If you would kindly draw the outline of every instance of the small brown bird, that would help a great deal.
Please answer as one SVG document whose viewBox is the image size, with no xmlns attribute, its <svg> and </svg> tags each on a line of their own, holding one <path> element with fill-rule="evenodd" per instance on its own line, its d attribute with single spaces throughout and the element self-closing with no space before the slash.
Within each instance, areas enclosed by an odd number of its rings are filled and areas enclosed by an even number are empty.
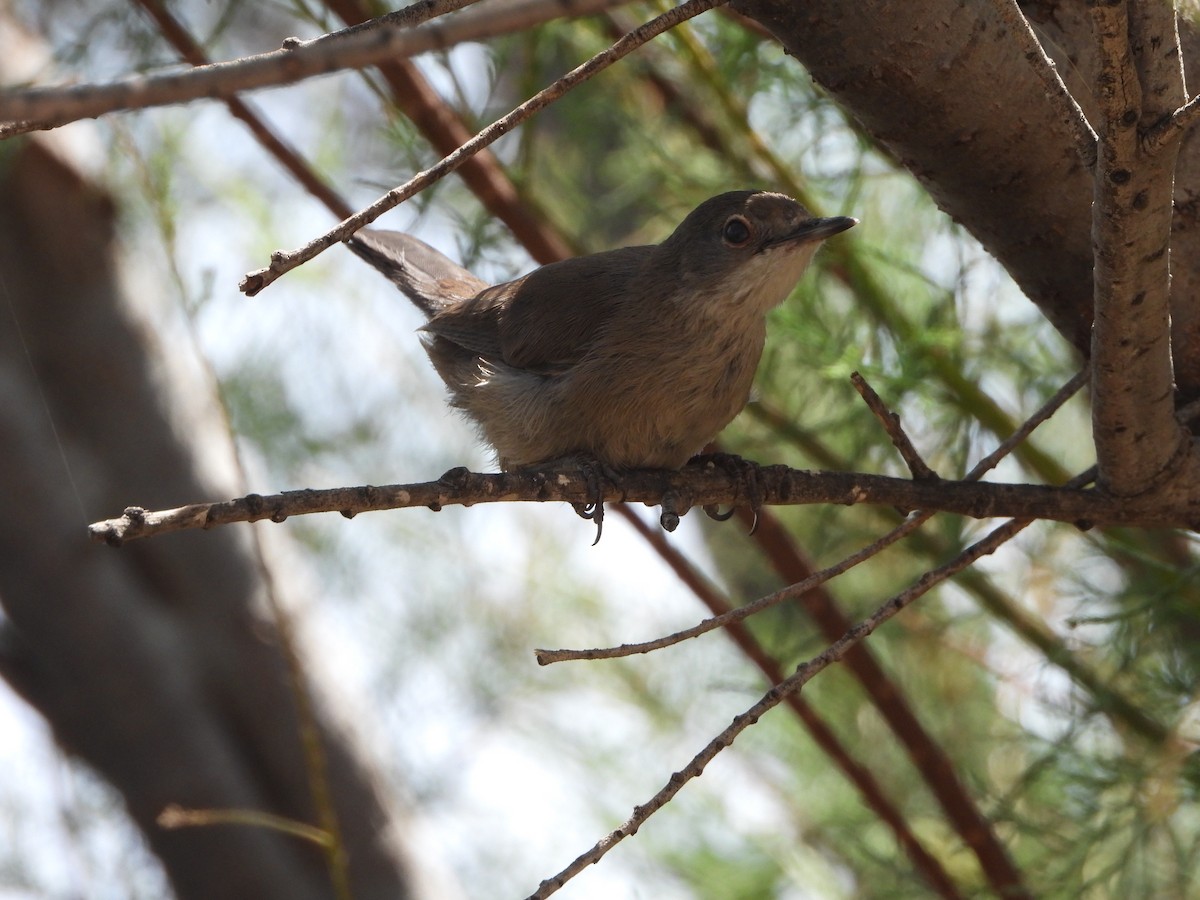
<svg viewBox="0 0 1200 900">
<path fill-rule="evenodd" d="M 392 280 L 428 317 L 423 336 L 425 349 L 450 392 L 450 402 L 476 423 L 505 471 L 573 456 L 616 468 L 679 468 L 711 441 L 746 404 L 765 340 L 765 315 L 793 290 L 822 241 L 857 224 L 852 217 L 817 218 L 784 194 L 738 190 L 704 201 L 662 243 L 614 250 L 549 264 L 513 281 L 490 286 L 416 238 L 397 232 L 361 230 L 347 244 Z"/>
</svg>

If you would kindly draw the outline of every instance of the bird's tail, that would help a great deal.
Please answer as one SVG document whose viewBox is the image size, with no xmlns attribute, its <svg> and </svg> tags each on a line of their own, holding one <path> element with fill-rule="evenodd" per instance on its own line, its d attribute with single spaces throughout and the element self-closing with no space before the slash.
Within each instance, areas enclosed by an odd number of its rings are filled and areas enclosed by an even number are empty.
<svg viewBox="0 0 1200 900">
<path fill-rule="evenodd" d="M 362 229 L 346 241 L 350 249 L 389 279 L 428 317 L 477 294 L 488 285 L 421 240 L 402 232 Z"/>
</svg>

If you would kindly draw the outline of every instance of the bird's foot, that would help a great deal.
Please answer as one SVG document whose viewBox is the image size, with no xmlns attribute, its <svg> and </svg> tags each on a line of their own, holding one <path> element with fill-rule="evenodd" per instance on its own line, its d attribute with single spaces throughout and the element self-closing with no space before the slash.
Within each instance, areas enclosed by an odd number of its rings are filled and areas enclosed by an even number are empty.
<svg viewBox="0 0 1200 900">
<path fill-rule="evenodd" d="M 544 474 L 548 471 L 555 471 L 573 467 L 578 468 L 585 480 L 589 499 L 585 502 L 572 502 L 571 506 L 580 517 L 596 523 L 596 536 L 592 546 L 596 545 L 601 538 L 605 513 L 604 500 L 606 484 L 619 488 L 621 481 L 621 473 L 613 467 L 594 457 L 583 455 L 572 455 L 521 468 L 526 471 Z"/>
<path fill-rule="evenodd" d="M 738 493 L 744 492 L 748 504 L 753 514 L 753 520 L 749 534 L 754 534 L 758 525 L 758 514 L 764 499 L 764 491 L 760 475 L 761 469 L 759 464 L 735 454 L 720 452 L 699 454 L 691 459 L 687 465 L 705 466 L 710 465 L 721 468 L 735 483 L 735 502 L 726 512 L 721 512 L 715 503 L 701 507 L 706 515 L 717 521 L 726 521 L 733 516 L 736 510 Z"/>
</svg>

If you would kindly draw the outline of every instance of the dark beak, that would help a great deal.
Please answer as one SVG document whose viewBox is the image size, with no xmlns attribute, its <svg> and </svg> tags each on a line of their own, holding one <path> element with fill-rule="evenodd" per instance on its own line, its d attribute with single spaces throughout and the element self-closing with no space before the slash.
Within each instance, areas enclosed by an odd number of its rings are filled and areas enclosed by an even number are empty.
<svg viewBox="0 0 1200 900">
<path fill-rule="evenodd" d="M 769 241 L 768 246 L 796 241 L 805 243 L 821 241 L 849 229 L 857 224 L 859 220 L 852 217 L 810 218 L 800 223 L 793 231 L 786 235 Z"/>
</svg>

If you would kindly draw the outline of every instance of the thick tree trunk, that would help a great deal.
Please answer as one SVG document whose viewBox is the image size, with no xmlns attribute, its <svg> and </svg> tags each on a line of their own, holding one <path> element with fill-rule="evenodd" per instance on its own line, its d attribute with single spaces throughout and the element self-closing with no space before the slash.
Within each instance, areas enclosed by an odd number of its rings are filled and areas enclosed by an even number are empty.
<svg viewBox="0 0 1200 900">
<path fill-rule="evenodd" d="M 797 4 L 784 0 L 735 0 L 735 8 L 766 26 L 816 79 L 897 161 L 913 173 L 948 214 L 966 227 L 1002 264 L 1058 331 L 1083 354 L 1089 351 L 1093 304 L 1091 221 L 1092 174 L 1061 100 L 1046 89 L 1044 63 L 1032 55 L 1006 3 L 963 3 L 958 0 L 923 0 L 916 2 L 818 0 Z M 1200 276 L 1200 228 L 1196 228 L 1196 196 L 1200 189 L 1200 157 L 1195 139 L 1186 139 L 1181 152 L 1175 190 L 1172 303 L 1175 374 L 1182 401 L 1200 397 L 1200 315 L 1191 299 Z M 1095 41 L 1084 0 L 1023 4 L 1047 53 L 1055 60 L 1061 77 L 1096 129 L 1095 106 L 1091 94 L 1096 75 Z M 1180 23 L 1184 60 L 1200 58 L 1200 41 L 1189 23 Z"/>
<path fill-rule="evenodd" d="M 130 314 L 113 265 L 113 211 L 107 197 L 51 152 L 41 139 L 7 149 L 0 181 L 0 274 L 13 310 L 0 336 L 0 588 L 6 618 L 0 628 L 0 674 L 48 720 L 60 742 L 116 785 L 182 898 L 318 898 L 332 896 L 323 856 L 311 845 L 258 828 L 221 826 L 165 831 L 154 822 L 165 806 L 254 809 L 317 822 L 302 758 L 296 707 L 274 627 L 257 614 L 264 588 L 252 546 L 234 531 L 186 535 L 117 550 L 89 543 L 85 523 L 133 500 L 150 503 L 225 494 L 234 486 L 201 476 L 200 471 L 229 470 L 229 445 L 212 442 L 212 427 L 193 427 L 210 397 L 170 390 L 163 363 L 170 349 Z M 355 898 L 409 897 L 405 867 L 392 840 L 395 825 L 368 772 L 342 734 L 323 727 L 330 777 L 348 848 Z"/>
</svg>

